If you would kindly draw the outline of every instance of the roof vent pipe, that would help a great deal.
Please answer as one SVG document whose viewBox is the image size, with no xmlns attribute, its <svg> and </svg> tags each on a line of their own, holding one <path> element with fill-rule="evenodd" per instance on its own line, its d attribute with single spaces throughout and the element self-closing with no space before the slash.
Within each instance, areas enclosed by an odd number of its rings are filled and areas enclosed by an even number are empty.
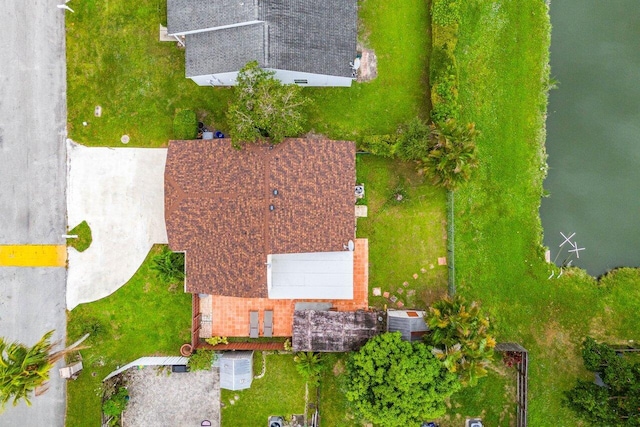
<svg viewBox="0 0 640 427">
<path fill-rule="evenodd" d="M 275 206 L 271 204 L 270 206 L 269 204 L 269 209 L 270 211 L 274 211 L 275 210 Z"/>
</svg>

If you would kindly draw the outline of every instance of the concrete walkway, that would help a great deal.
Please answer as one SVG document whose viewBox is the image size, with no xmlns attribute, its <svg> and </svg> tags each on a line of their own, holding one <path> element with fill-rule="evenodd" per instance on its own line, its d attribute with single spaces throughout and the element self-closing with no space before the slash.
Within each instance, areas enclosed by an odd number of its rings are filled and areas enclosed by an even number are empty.
<svg viewBox="0 0 640 427">
<path fill-rule="evenodd" d="M 72 309 L 78 304 L 97 300 L 111 294 L 128 281 L 141 265 L 153 244 L 168 243 L 164 219 L 164 171 L 167 149 L 119 148 L 91 148 L 68 142 L 68 179 L 67 198 L 68 224 L 71 229 L 85 219 L 91 228 L 93 241 L 88 249 L 81 253 L 70 247 L 68 257 L 67 308 Z"/>
</svg>

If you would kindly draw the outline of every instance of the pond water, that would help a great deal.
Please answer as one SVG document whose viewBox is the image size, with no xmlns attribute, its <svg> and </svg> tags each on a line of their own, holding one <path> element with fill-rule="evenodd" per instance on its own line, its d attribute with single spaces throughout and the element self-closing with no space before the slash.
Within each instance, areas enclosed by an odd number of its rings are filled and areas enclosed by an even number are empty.
<svg viewBox="0 0 640 427">
<path fill-rule="evenodd" d="M 592 275 L 598 276 L 613 268 L 621 266 L 640 266 L 640 0 L 551 0 L 552 39 L 551 46 L 551 75 L 560 82 L 550 93 L 547 123 L 547 143 L 549 172 L 544 186 L 550 197 L 543 198 L 540 212 L 545 235 L 544 242 L 551 251 L 551 258 L 559 265 L 567 263 L 584 268 Z M 561 232 L 568 236 L 575 232 L 569 243 L 559 246 L 564 240 Z"/>
</svg>

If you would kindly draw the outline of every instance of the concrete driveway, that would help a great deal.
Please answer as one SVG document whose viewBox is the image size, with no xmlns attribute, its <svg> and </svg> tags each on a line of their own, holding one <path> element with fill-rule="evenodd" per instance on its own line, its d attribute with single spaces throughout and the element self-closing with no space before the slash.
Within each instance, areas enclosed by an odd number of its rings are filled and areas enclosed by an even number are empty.
<svg viewBox="0 0 640 427">
<path fill-rule="evenodd" d="M 153 244 L 167 242 L 164 214 L 164 171 L 167 149 L 121 148 L 91 148 L 69 142 L 68 151 L 68 183 L 67 196 L 68 224 L 71 229 L 84 220 L 90 225 L 93 240 L 90 247 L 81 253 L 70 247 L 68 256 L 67 307 L 72 310 L 78 304 L 97 300 L 111 294 L 128 281 L 141 265 Z"/>
<path fill-rule="evenodd" d="M 124 415 L 127 425 L 133 427 L 164 426 L 173 426 L 198 427 L 202 425 L 202 421 L 207 420 L 211 422 L 211 426 L 220 427 L 220 395 L 219 372 L 217 368 L 206 371 L 198 371 L 186 373 L 173 373 L 169 375 L 149 366 L 139 370 L 131 369 L 127 372 L 129 379 L 128 388 L 130 396 L 130 400 Z"/>
<path fill-rule="evenodd" d="M 66 224 L 65 200 L 66 174 L 65 162 L 66 154 L 66 82 L 64 12 L 56 7 L 56 0 L 9 0 L 1 2 L 0 25 L 4 33 L 0 46 L 0 244 L 7 245 L 29 244 L 63 244 Z M 48 330 L 55 329 L 54 340 L 64 340 L 66 333 L 65 295 L 66 271 L 64 267 L 30 267 L 26 268 L 0 267 L 0 336 L 32 345 Z M 32 399 L 33 406 L 27 407 L 25 403 L 13 408 L 10 404 L 0 418 L 0 426 L 42 426 L 63 427 L 65 412 L 65 383 L 53 369 L 48 392 Z"/>
</svg>

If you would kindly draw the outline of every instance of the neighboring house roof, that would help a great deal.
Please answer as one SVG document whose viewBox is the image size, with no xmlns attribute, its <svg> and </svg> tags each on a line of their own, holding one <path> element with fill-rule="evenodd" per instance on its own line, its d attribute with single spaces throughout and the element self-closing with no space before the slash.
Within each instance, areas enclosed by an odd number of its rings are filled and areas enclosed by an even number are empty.
<svg viewBox="0 0 640 427">
<path fill-rule="evenodd" d="M 355 170 L 355 146 L 353 142 L 323 140 L 289 139 L 277 145 L 247 145 L 241 150 L 233 149 L 229 139 L 214 140 L 170 141 L 165 172 L 165 218 L 170 248 L 175 251 L 186 251 L 186 288 L 187 292 L 250 298 L 267 297 L 267 254 L 277 254 L 343 251 L 346 244 L 355 237 L 354 200 Z"/>
<path fill-rule="evenodd" d="M 403 340 L 412 342 L 417 341 L 421 341 L 426 332 L 429 330 L 424 319 L 425 311 L 409 310 L 387 310 L 387 332 L 400 332 Z"/>
<path fill-rule="evenodd" d="M 323 311 L 304 310 L 306 311 L 294 311 L 292 345 L 293 351 L 339 352 L 356 351 L 371 338 L 381 332 L 379 326 L 376 312 L 367 312 L 363 311 L 349 312 Z"/>
<path fill-rule="evenodd" d="M 198 32 L 198 36 L 191 34 L 186 38 L 187 61 L 186 77 L 237 71 L 248 62 L 256 59 L 262 67 L 267 68 L 345 77 L 352 77 L 352 70 L 349 62 L 354 60 L 356 53 L 357 23 L 357 0 L 248 0 L 240 1 L 220 0 L 216 1 L 196 0 L 167 0 L 168 34 L 181 34 Z"/>
</svg>

